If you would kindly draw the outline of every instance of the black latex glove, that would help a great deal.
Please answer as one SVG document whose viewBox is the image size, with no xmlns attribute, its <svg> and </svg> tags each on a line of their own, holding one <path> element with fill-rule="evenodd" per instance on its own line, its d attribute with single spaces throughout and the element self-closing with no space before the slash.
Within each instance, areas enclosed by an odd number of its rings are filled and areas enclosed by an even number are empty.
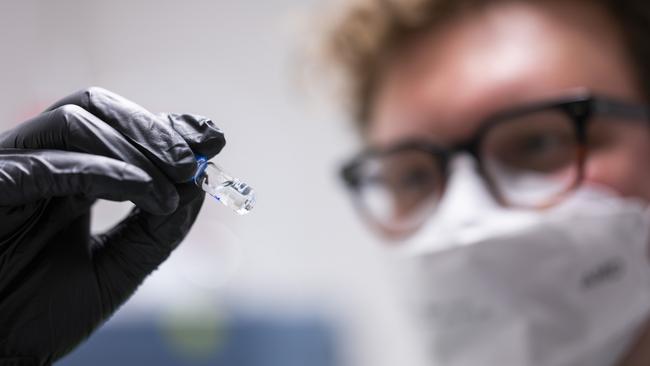
<svg viewBox="0 0 650 366">
<path fill-rule="evenodd" d="M 201 207 L 205 194 L 190 181 L 196 168 L 195 153 L 211 158 L 226 145 L 222 132 L 208 119 L 190 115 L 155 115 L 119 96 L 100 88 L 91 88 L 63 99 L 38 116 L 0 135 L 0 365 L 46 365 L 66 354 L 83 340 L 129 298 L 146 277 L 164 261 L 189 231 Z M 108 232 L 93 236 L 90 232 L 90 208 L 97 198 L 119 201 L 132 201 L 136 206 L 127 218 Z"/>
</svg>

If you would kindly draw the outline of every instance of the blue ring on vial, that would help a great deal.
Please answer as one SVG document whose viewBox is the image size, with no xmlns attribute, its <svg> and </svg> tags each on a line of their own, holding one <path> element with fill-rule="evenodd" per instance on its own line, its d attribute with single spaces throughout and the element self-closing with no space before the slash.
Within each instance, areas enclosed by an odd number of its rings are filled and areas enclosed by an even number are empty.
<svg viewBox="0 0 650 366">
<path fill-rule="evenodd" d="M 197 166 L 197 170 L 192 180 L 193 180 L 195 184 L 199 184 L 198 183 L 199 178 L 203 176 L 204 173 L 207 166 L 208 159 L 205 157 L 200 155 L 196 155 Z"/>
</svg>

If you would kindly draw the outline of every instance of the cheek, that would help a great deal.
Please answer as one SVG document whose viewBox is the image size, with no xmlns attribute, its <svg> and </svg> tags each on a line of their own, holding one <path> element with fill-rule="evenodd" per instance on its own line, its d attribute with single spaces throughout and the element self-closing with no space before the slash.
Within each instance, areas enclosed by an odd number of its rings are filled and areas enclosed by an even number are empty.
<svg viewBox="0 0 650 366">
<path fill-rule="evenodd" d="M 650 202 L 650 159 L 650 136 L 644 131 L 634 136 L 628 136 L 625 144 L 609 148 L 605 151 L 595 151 L 590 153 L 585 170 L 585 179 L 587 183 L 595 183 L 607 186 L 624 196 L 640 197 Z"/>
</svg>

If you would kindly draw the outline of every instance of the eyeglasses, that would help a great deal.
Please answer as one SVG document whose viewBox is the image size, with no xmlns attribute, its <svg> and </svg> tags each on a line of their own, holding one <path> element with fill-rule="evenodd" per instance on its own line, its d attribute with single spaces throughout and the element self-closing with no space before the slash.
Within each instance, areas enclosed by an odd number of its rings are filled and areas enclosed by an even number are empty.
<svg viewBox="0 0 650 366">
<path fill-rule="evenodd" d="M 384 149 L 370 149 L 362 153 L 343 167 L 341 174 L 363 216 L 384 234 L 392 238 L 408 235 L 417 229 L 434 210 L 444 193 L 449 176 L 449 162 L 458 153 L 468 153 L 475 159 L 477 170 L 496 201 L 502 206 L 533 209 L 545 209 L 558 203 L 583 182 L 585 162 L 590 154 L 618 143 L 616 128 L 625 128 L 623 122 L 650 122 L 650 108 L 588 94 L 581 94 L 560 99 L 527 105 L 492 116 L 482 123 L 473 137 L 455 146 L 440 146 L 427 141 L 412 140 Z"/>
</svg>

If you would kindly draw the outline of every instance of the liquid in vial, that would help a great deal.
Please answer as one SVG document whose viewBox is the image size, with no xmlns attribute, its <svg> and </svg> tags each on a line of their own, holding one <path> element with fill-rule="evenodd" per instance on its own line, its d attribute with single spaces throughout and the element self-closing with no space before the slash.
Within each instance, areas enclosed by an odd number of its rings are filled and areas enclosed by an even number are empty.
<svg viewBox="0 0 650 366">
<path fill-rule="evenodd" d="M 255 204 L 255 193 L 253 189 L 245 183 L 236 178 L 232 177 L 217 165 L 204 159 L 198 159 L 198 167 L 197 172 L 194 178 L 194 182 L 207 193 L 215 198 L 225 205 L 241 215 L 246 214 L 252 210 Z"/>
</svg>

